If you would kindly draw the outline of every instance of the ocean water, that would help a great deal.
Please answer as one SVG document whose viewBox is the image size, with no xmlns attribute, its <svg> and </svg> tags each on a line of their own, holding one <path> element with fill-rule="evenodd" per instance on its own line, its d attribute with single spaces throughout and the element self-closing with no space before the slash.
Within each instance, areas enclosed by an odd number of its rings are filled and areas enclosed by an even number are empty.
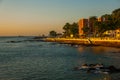
<svg viewBox="0 0 120 80">
<path fill-rule="evenodd" d="M 84 71 L 74 71 L 74 69 L 73 68 L 80 65 L 85 63 L 89 64 L 93 63 L 102 63 L 106 65 L 113 65 L 118 68 L 120 68 L 120 49 L 118 48 L 105 47 L 97 46 L 96 47 L 84 46 L 75 47 L 64 44 L 52 43 L 48 42 L 32 41 L 25 41 L 28 40 L 32 37 L 0 37 L 0 80 L 111 80 L 107 78 L 112 78 L 112 80 L 120 80 L 120 73 L 108 74 L 101 74 L 87 73 Z M 21 41 L 19 42 L 9 42 L 11 41 Z"/>
</svg>

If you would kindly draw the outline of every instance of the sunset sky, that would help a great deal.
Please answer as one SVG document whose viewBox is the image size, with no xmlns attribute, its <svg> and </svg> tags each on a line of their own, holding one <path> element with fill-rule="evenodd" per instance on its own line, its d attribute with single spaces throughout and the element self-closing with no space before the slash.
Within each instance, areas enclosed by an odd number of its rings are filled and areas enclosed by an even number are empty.
<svg viewBox="0 0 120 80">
<path fill-rule="evenodd" d="M 58 32 L 62 32 L 62 28 L 66 22 L 72 23 L 73 22 L 79 22 L 77 21 L 81 18 L 87 18 L 91 16 L 98 16 L 98 17 L 104 14 L 111 14 L 111 12 L 115 9 L 120 8 L 120 0 L 0 0 L 0 36 L 15 36 L 22 35 L 26 36 L 35 35 L 35 36 L 44 34 L 46 35 L 50 32 L 48 31 L 54 30 Z"/>
</svg>

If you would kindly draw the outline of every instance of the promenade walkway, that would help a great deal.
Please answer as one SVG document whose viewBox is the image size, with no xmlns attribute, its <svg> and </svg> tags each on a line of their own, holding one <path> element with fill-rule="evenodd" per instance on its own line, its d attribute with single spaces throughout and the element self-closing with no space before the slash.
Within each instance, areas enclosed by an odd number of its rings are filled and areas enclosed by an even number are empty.
<svg viewBox="0 0 120 80">
<path fill-rule="evenodd" d="M 113 39 L 99 38 L 84 38 L 86 39 L 78 38 L 46 38 L 46 40 L 44 41 L 55 42 L 68 44 L 72 44 L 83 45 L 91 45 L 104 46 L 115 47 L 119 47 L 120 49 L 120 40 Z"/>
</svg>

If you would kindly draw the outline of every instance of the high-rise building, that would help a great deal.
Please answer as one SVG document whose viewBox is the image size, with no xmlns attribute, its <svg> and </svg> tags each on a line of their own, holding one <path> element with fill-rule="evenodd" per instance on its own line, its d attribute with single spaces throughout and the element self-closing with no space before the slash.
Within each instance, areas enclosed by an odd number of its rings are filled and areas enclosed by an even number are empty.
<svg viewBox="0 0 120 80">
<path fill-rule="evenodd" d="M 89 24 L 88 19 L 86 19 L 82 18 L 84 19 L 80 19 L 78 23 L 79 27 L 79 35 L 83 35 L 85 33 L 83 31 L 83 27 L 87 27 L 86 26 L 88 27 Z"/>
<path fill-rule="evenodd" d="M 89 29 L 89 34 L 93 34 L 94 30 L 95 32 L 94 27 L 94 20 L 88 19 L 83 19 L 85 18 L 81 19 L 80 19 L 78 23 L 79 27 L 79 35 L 83 35 L 84 34 L 83 29 L 83 27 L 88 27 Z M 107 20 L 103 17 L 99 17 L 97 20 L 97 21 L 102 22 L 106 21 Z"/>
</svg>

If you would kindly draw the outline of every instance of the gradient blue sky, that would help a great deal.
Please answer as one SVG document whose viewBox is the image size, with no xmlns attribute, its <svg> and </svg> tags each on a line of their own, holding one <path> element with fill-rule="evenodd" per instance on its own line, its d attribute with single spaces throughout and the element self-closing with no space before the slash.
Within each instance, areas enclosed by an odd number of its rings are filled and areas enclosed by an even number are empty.
<svg viewBox="0 0 120 80">
<path fill-rule="evenodd" d="M 66 22 L 72 23 L 73 22 L 79 22 L 77 21 L 81 18 L 87 18 L 91 16 L 97 16 L 99 17 L 104 14 L 111 14 L 111 12 L 115 9 L 120 8 L 120 0 L 0 0 L 0 36 L 12 36 L 21 35 L 36 35 L 47 34 L 50 32 L 48 31 L 54 30 L 58 32 L 62 32 L 62 28 Z"/>
</svg>

